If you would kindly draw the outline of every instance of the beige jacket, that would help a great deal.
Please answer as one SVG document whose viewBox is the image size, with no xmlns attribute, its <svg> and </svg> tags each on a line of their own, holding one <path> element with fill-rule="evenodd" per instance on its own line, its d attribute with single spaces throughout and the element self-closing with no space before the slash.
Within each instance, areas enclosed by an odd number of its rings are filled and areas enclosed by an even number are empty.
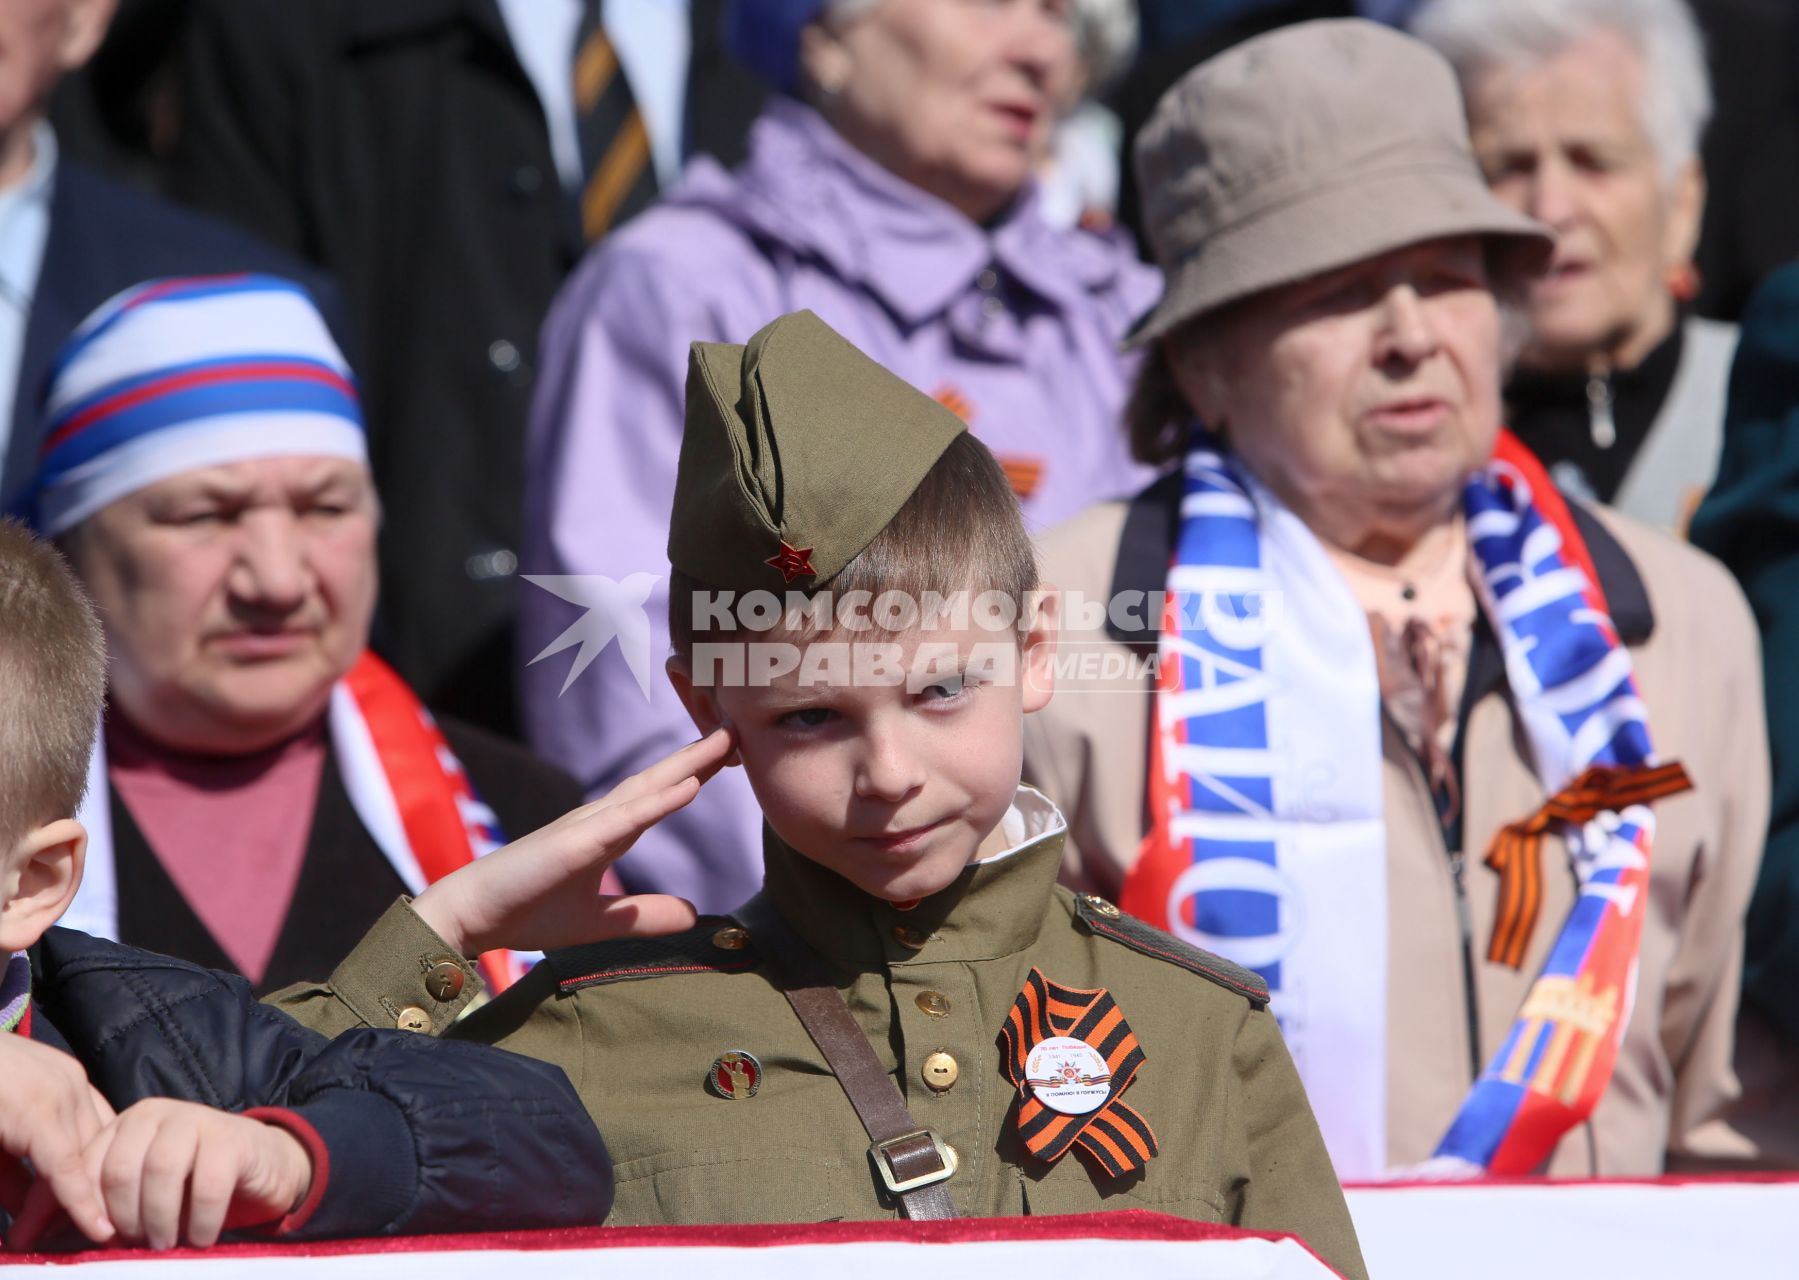
<svg viewBox="0 0 1799 1280">
<path fill-rule="evenodd" d="M 1619 630 L 1629 647 L 1659 755 L 1685 764 L 1696 789 L 1657 803 L 1650 900 L 1635 1008 L 1612 1082 L 1590 1122 L 1563 1139 L 1548 1168 L 1554 1175 L 1652 1175 L 1684 1159 L 1748 1158 L 1754 1153 L 1719 1120 L 1738 1092 L 1730 1058 L 1742 954 L 1742 921 L 1760 857 L 1770 797 L 1758 640 L 1747 605 L 1728 574 L 1706 555 L 1614 513 L 1577 511 Z M 1429 1158 L 1472 1082 L 1463 945 L 1451 864 L 1423 771 L 1390 721 L 1383 720 L 1384 787 L 1389 839 L 1389 1158 L 1398 1167 Z M 1115 898 L 1145 832 L 1147 750 L 1151 701 L 1142 682 L 1063 667 L 1050 705 L 1026 721 L 1026 777 L 1061 802 L 1070 824 L 1063 878 L 1073 886 Z M 1516 972 L 1484 958 L 1495 918 L 1497 877 L 1481 860 L 1497 829 L 1537 809 L 1546 796 L 1531 767 L 1500 669 L 1476 700 L 1464 729 L 1464 834 L 1480 1054 L 1490 1055 L 1505 1035 L 1574 900 L 1574 885 L 1559 838 L 1545 842 L 1545 903 L 1524 967 Z M 1175 488 L 1166 479 L 1132 501 L 1100 505 L 1046 534 L 1040 547 L 1045 581 L 1103 601 L 1119 590 L 1161 590 L 1172 545 Z M 1081 650 L 1121 658 L 1127 651 L 1121 632 L 1064 631 L 1065 665 Z M 1479 690 L 1480 648 L 1469 681 Z"/>
</svg>

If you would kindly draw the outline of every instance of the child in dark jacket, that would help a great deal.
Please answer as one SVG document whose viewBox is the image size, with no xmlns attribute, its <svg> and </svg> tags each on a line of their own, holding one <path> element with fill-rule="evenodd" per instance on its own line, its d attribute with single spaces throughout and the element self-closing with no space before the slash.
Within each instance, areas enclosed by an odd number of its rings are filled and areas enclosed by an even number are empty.
<svg viewBox="0 0 1799 1280">
<path fill-rule="evenodd" d="M 52 1234 L 62 1216 L 91 1241 L 210 1245 L 225 1231 L 251 1229 L 293 1238 L 592 1224 L 602 1221 L 613 1199 L 610 1163 L 594 1126 L 559 1068 L 496 1050 L 397 1031 L 357 1031 L 329 1041 L 254 1000 L 245 981 L 54 926 L 80 885 L 86 836 L 75 820 L 103 696 L 105 663 L 99 629 L 87 600 L 57 553 L 15 525 L 0 522 L 0 1215 L 12 1216 L 7 1246 L 24 1248 Z"/>
</svg>

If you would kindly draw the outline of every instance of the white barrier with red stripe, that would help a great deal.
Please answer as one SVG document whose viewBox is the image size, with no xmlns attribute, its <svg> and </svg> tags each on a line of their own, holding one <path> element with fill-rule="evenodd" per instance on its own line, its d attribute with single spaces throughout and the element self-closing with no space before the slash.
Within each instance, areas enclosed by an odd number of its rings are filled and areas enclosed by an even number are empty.
<svg viewBox="0 0 1799 1280">
<path fill-rule="evenodd" d="M 1370 1274 L 1375 1280 L 1448 1277 L 1460 1280 L 1695 1280 L 1792 1280 L 1799 1275 L 1799 1177 L 1772 1175 L 1763 1177 L 1683 1178 L 1574 1182 L 1521 1179 L 1471 1183 L 1418 1183 L 1350 1187 L 1347 1193 Z"/>
<path fill-rule="evenodd" d="M 717 1277 L 723 1280 L 869 1280 L 901 1274 L 947 1280 L 1096 1280 L 1100 1277 L 1181 1277 L 1193 1280 L 1330 1280 L 1336 1274 L 1295 1239 L 1179 1220 L 1141 1210 L 1051 1218 L 976 1219 L 930 1223 L 822 1223 L 817 1225 L 576 1230 L 433 1237 L 296 1246 L 226 1245 L 207 1251 L 179 1250 L 164 1254 L 117 1251 L 31 1261 L 64 1263 L 73 1280 L 216 1280 L 240 1276 L 261 1280 L 666 1280 L 670 1277 Z M 35 1268 L 47 1280 L 59 1273 Z"/>
<path fill-rule="evenodd" d="M 72 1280 L 290 1280 L 663 1280 L 667 1277 L 726 1277 L 730 1280 L 869 1280 L 904 1273 L 945 1280 L 1324 1280 L 1335 1274 L 1298 1241 L 1133 1211 L 1059 1218 L 966 1220 L 948 1223 L 831 1223 L 803 1226 L 589 1229 L 283 1246 L 251 1244 L 162 1254 L 128 1251 L 0 1259 L 0 1273 L 31 1270 L 48 1280 L 69 1269 Z M 1370 1274 L 1374 1280 L 1786 1280 L 1799 1276 L 1799 1177 L 1571 1182 L 1520 1180 L 1474 1184 L 1407 1184 L 1350 1187 L 1348 1194 Z"/>
</svg>

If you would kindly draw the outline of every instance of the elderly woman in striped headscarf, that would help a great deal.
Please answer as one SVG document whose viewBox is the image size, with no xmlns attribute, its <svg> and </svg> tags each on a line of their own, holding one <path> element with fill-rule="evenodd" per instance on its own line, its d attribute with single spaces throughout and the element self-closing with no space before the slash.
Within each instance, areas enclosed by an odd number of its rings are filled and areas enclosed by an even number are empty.
<svg viewBox="0 0 1799 1280">
<path fill-rule="evenodd" d="M 305 290 L 292 282 L 259 275 L 151 281 L 111 299 L 79 328 L 55 361 L 44 408 L 44 439 L 27 512 L 41 533 L 58 539 L 99 608 L 109 652 L 109 705 L 82 818 L 90 834 L 87 876 L 67 922 L 88 932 L 243 974 L 261 991 L 325 972 L 399 894 L 412 893 L 504 840 L 544 824 L 580 800 L 571 780 L 518 748 L 475 730 L 434 720 L 402 681 L 368 649 L 377 596 L 375 538 L 379 515 L 353 376 Z M 514 960 L 498 953 L 488 963 L 502 984 Z"/>
</svg>

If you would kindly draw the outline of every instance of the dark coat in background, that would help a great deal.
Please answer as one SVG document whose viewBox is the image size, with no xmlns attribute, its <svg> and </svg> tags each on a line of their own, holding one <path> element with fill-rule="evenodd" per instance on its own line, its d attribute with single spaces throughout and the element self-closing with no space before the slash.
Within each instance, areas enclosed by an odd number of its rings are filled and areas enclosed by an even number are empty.
<svg viewBox="0 0 1799 1280">
<path fill-rule="evenodd" d="M 52 95 L 48 110 L 62 153 L 140 190 L 167 195 L 164 167 L 178 128 L 175 67 L 192 0 L 117 0 L 114 15 L 101 44 L 87 64 L 62 76 Z"/>
<path fill-rule="evenodd" d="M 22 347 L 10 438 L 0 465 L 0 509 L 9 505 L 34 472 L 39 439 L 38 404 L 52 359 L 65 340 L 90 312 L 119 291 L 155 277 L 259 271 L 295 279 L 308 286 L 334 330 L 342 331 L 336 292 L 322 273 L 227 224 L 184 210 L 111 180 L 62 155 L 52 178 L 49 231 Z"/>
<path fill-rule="evenodd" d="M 242 980 L 58 927 L 32 948 L 32 1038 L 75 1056 L 115 1110 L 150 1097 L 175 1098 L 233 1111 L 262 1107 L 290 1110 L 311 1125 L 328 1148 L 329 1168 L 323 1197 L 310 1217 L 285 1239 L 597 1225 L 611 1208 L 614 1181 L 604 1146 L 561 1069 L 517 1056 L 400 1031 L 362 1030 L 329 1040 L 254 1000 Z"/>
<path fill-rule="evenodd" d="M 538 330 L 552 296 L 582 251 L 558 177 L 539 98 L 515 54 L 497 0 L 196 0 L 189 15 L 172 189 L 177 196 L 238 222 L 333 272 L 343 283 L 358 351 L 375 478 L 384 503 L 382 613 L 375 644 L 429 705 L 501 732 L 515 733 L 513 619 L 522 521 L 523 439 L 536 369 Z M 695 7 L 695 86 L 729 96 L 743 80 L 717 75 L 716 0 Z M 740 122 L 707 130 L 708 146 L 737 149 L 754 111 L 731 105 L 690 105 L 689 118 Z"/>
<path fill-rule="evenodd" d="M 511 620 L 521 513 L 522 445 L 541 315 L 576 255 L 538 98 L 514 54 L 495 0 L 226 0 L 192 6 L 181 73 L 180 129 L 171 180 L 176 196 L 237 222 L 306 259 L 328 266 L 342 283 L 356 348 L 374 474 L 385 512 L 381 537 L 382 606 L 374 643 L 429 706 L 507 730 L 512 719 Z"/>
<path fill-rule="evenodd" d="M 748 133 L 771 91 L 768 85 L 731 55 L 723 39 L 723 16 L 731 0 L 690 0 L 690 56 L 683 143 L 683 156 L 710 155 L 729 170 L 748 157 Z"/>
<path fill-rule="evenodd" d="M 1761 635 L 1772 774 L 1769 836 L 1747 920 L 1744 1000 L 1764 1015 L 1799 1056 L 1799 263 L 1776 271 L 1753 297 L 1745 314 L 1732 373 L 1717 481 L 1692 518 L 1691 541 L 1719 558 L 1736 576 L 1753 609 Z"/>
<path fill-rule="evenodd" d="M 1746 921 L 1743 1001 L 1737 1027 L 1736 1066 L 1744 1092 L 1731 1120 L 1764 1165 L 1799 1169 L 1799 973 L 1799 263 L 1775 271 L 1752 297 L 1745 312 L 1732 376 L 1717 480 L 1691 521 L 1692 541 L 1719 557 L 1736 576 L 1753 609 L 1761 637 L 1772 776 L 1770 823 L 1763 858 Z"/>
<path fill-rule="evenodd" d="M 1790 0 L 1690 0 L 1706 44 L 1715 108 L 1702 148 L 1708 183 L 1707 207 L 1696 257 L 1702 287 L 1694 308 L 1703 316 L 1737 322 L 1758 282 L 1776 267 L 1799 256 L 1799 7 Z"/>
</svg>

